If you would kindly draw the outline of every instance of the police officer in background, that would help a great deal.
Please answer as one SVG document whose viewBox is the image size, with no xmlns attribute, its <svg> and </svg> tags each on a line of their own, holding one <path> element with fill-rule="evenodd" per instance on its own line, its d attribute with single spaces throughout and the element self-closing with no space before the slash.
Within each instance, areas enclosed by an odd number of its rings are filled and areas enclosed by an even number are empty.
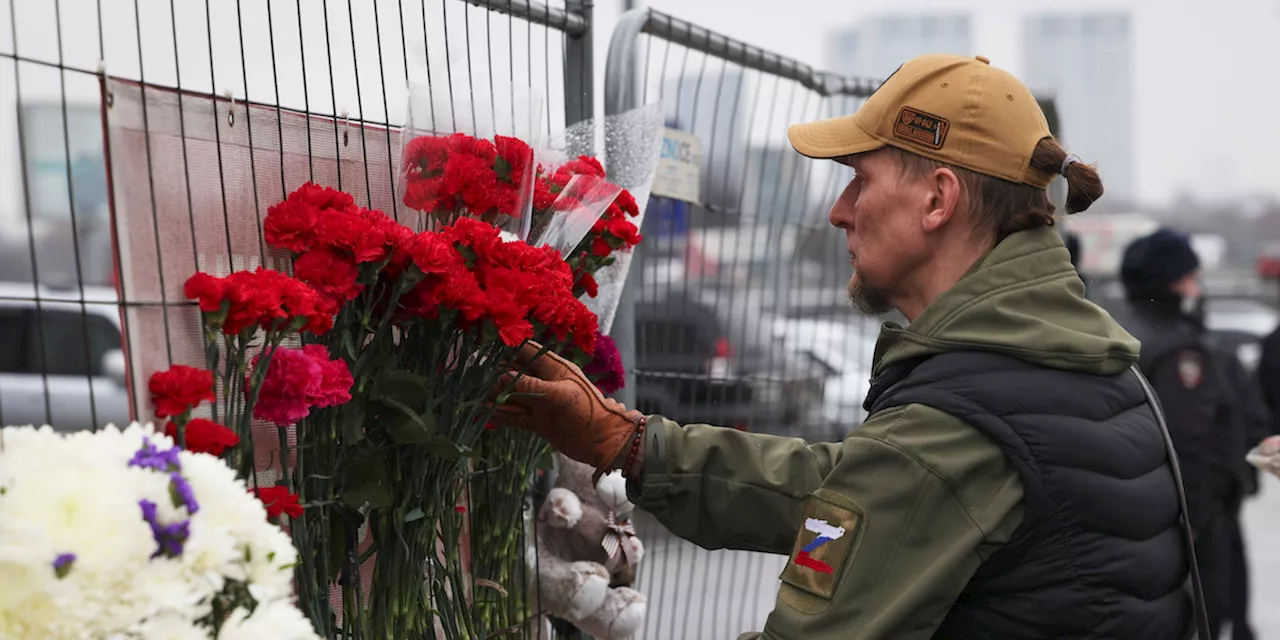
<svg viewBox="0 0 1280 640">
<path fill-rule="evenodd" d="M 1059 175 L 1068 182 L 1067 213 L 1084 210 L 1103 193 L 1099 175 L 1055 141 L 1036 99 L 1023 83 L 981 58 L 926 54 L 902 64 L 854 114 L 791 127 L 788 138 L 800 154 L 853 167 L 854 177 L 833 205 L 828 220 L 845 235 L 854 273 L 847 290 L 855 308 L 870 316 L 897 309 L 910 324 L 884 324 L 875 351 L 866 420 L 838 443 L 821 443 L 640 415 L 601 395 L 574 364 L 530 347 L 519 358 L 527 375 L 515 381 L 515 395 L 501 397 L 497 424 L 533 430 L 567 455 L 606 471 L 620 468 L 628 479 L 628 497 L 672 532 L 707 549 L 748 549 L 789 555 L 774 608 L 761 632 L 743 635 L 742 640 L 895 640 L 1007 638 L 1177 640 L 1193 631 L 1193 601 L 1185 590 L 1192 565 L 1172 462 L 1141 378 L 1133 372 L 1140 344 L 1100 308 L 1088 301 L 1061 239 L 1046 188 Z"/>
<path fill-rule="evenodd" d="M 1140 366 L 1161 400 L 1179 457 L 1208 612 L 1215 638 L 1225 620 L 1231 617 L 1231 531 L 1245 490 L 1240 462 L 1247 438 L 1234 377 L 1235 359 L 1210 343 L 1203 324 L 1204 297 L 1200 286 L 1200 262 L 1185 234 L 1164 227 L 1129 244 L 1123 255 L 1120 274 L 1126 297 L 1125 309 L 1116 311 L 1115 318 L 1142 343 Z"/>
<path fill-rule="evenodd" d="M 1078 234 L 1070 232 L 1063 232 L 1063 238 L 1064 244 L 1069 252 L 1071 265 L 1076 269 L 1078 274 L 1085 286 L 1086 290 L 1086 297 L 1088 297 L 1089 280 L 1084 274 L 1079 271 L 1081 258 L 1081 240 Z"/>
</svg>

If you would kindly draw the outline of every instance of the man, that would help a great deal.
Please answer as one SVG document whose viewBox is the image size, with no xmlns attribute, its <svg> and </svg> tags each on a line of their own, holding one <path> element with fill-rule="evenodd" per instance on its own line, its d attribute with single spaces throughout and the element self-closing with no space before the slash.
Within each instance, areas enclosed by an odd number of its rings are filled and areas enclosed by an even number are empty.
<svg viewBox="0 0 1280 640">
<path fill-rule="evenodd" d="M 1270 434 L 1280 434 L 1280 326 L 1262 340 L 1260 357 L 1256 376 L 1260 392 L 1271 412 Z"/>
<path fill-rule="evenodd" d="M 1077 270 L 1077 274 L 1080 278 L 1085 288 L 1085 295 L 1088 299 L 1089 289 L 1089 280 L 1084 274 L 1080 272 L 1081 248 L 1081 240 L 1079 235 L 1071 232 L 1064 232 L 1063 237 L 1064 243 L 1069 253 L 1069 259 L 1073 267 Z"/>
<path fill-rule="evenodd" d="M 1235 453 L 1239 475 L 1239 490 L 1233 494 L 1226 510 L 1227 534 L 1229 549 L 1229 570 L 1228 609 L 1225 617 L 1231 621 L 1231 640 L 1253 640 L 1255 635 L 1249 622 L 1250 591 L 1248 562 L 1241 518 L 1244 499 L 1258 494 L 1258 469 L 1245 461 L 1248 450 L 1271 435 L 1272 412 L 1268 407 L 1260 387 L 1237 356 L 1222 345 L 1216 345 L 1225 363 L 1225 377 L 1229 392 L 1229 404 L 1238 409 L 1232 412 L 1243 424 L 1232 427 L 1232 433 L 1245 436 Z"/>
<path fill-rule="evenodd" d="M 1246 423 L 1232 383 L 1237 374 L 1229 361 L 1235 358 L 1211 345 L 1203 325 L 1204 297 L 1199 283 L 1200 263 L 1186 235 L 1164 227 L 1131 243 L 1123 254 L 1120 274 L 1126 297 L 1126 308 L 1117 312 L 1117 319 L 1143 343 L 1140 365 L 1162 402 L 1179 456 L 1192 527 L 1196 534 L 1196 550 L 1211 624 L 1215 635 L 1230 614 L 1231 598 L 1230 546 L 1233 508 L 1237 508 L 1244 495 L 1244 476 L 1241 464 L 1247 441 Z"/>
<path fill-rule="evenodd" d="M 1055 143 L 1034 97 L 1022 83 L 982 59 L 930 54 L 904 63 L 853 115 L 792 127 L 788 137 L 800 153 L 853 166 L 856 176 L 831 208 L 830 222 L 845 233 L 854 273 L 848 295 L 864 314 L 897 309 L 910 325 L 885 324 L 877 345 L 866 421 L 839 443 L 817 443 L 641 416 L 594 392 L 574 366 L 555 357 L 522 358 L 529 368 L 496 420 L 532 428 L 565 453 L 605 470 L 624 468 L 632 501 L 657 517 L 671 531 L 706 548 L 736 548 L 790 554 L 775 607 L 762 632 L 741 636 L 754 639 L 1181 638 L 1191 629 L 1192 604 L 1184 589 L 1190 564 L 1179 529 L 1179 501 L 1161 433 L 1131 365 L 1138 361 L 1138 342 L 1087 300 L 1054 224 L 1046 187 L 1058 173 L 1069 178 L 1068 211 L 1082 210 L 1102 193 L 1098 175 Z"/>
</svg>

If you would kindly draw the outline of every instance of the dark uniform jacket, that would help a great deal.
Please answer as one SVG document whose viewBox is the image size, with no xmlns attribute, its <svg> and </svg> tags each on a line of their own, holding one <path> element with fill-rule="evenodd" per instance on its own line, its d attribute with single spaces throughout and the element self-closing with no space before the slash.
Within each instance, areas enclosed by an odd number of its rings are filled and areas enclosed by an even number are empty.
<svg viewBox="0 0 1280 640">
<path fill-rule="evenodd" d="M 1202 325 L 1179 312 L 1176 303 L 1162 302 L 1130 302 L 1125 309 L 1117 310 L 1116 319 L 1142 343 L 1140 367 L 1151 383 L 1165 410 L 1173 440 L 1178 453 L 1193 527 L 1200 531 L 1210 519 L 1220 514 L 1242 494 L 1243 475 L 1240 463 L 1245 432 L 1239 409 L 1241 402 L 1232 388 L 1226 354 L 1209 342 Z"/>
</svg>

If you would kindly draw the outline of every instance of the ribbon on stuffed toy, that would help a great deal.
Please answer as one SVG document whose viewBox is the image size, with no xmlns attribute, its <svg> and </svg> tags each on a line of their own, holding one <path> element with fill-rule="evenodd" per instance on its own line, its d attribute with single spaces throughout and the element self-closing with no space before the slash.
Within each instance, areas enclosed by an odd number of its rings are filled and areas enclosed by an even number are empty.
<svg viewBox="0 0 1280 640">
<path fill-rule="evenodd" d="M 608 558 L 605 564 L 607 570 L 613 572 L 624 562 L 628 564 L 633 563 L 634 551 L 635 547 L 631 540 L 637 535 L 633 525 L 629 521 L 621 524 L 617 522 L 614 512 L 610 511 L 607 517 L 607 530 L 601 544 Z"/>
</svg>

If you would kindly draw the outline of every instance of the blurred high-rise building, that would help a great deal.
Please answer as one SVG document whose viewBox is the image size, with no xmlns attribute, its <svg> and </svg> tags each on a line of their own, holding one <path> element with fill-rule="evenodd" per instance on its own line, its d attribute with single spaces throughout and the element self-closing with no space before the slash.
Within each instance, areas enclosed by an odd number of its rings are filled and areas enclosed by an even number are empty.
<svg viewBox="0 0 1280 640">
<path fill-rule="evenodd" d="M 927 14 L 882 14 L 869 17 L 855 26 L 834 31 L 828 36 L 825 66 L 833 71 L 847 75 L 884 79 L 909 58 L 928 53 L 951 53 L 972 56 L 970 17 L 965 13 L 932 12 Z"/>
<path fill-rule="evenodd" d="M 1130 16 L 1123 12 L 1082 12 L 1031 15 L 1025 20 L 1023 32 L 1023 80 L 1037 93 L 1053 96 L 1061 122 L 1061 136 L 1068 147 L 1086 161 L 1098 163 L 1109 202 L 1131 201 L 1136 197 L 1132 24 Z"/>
</svg>

